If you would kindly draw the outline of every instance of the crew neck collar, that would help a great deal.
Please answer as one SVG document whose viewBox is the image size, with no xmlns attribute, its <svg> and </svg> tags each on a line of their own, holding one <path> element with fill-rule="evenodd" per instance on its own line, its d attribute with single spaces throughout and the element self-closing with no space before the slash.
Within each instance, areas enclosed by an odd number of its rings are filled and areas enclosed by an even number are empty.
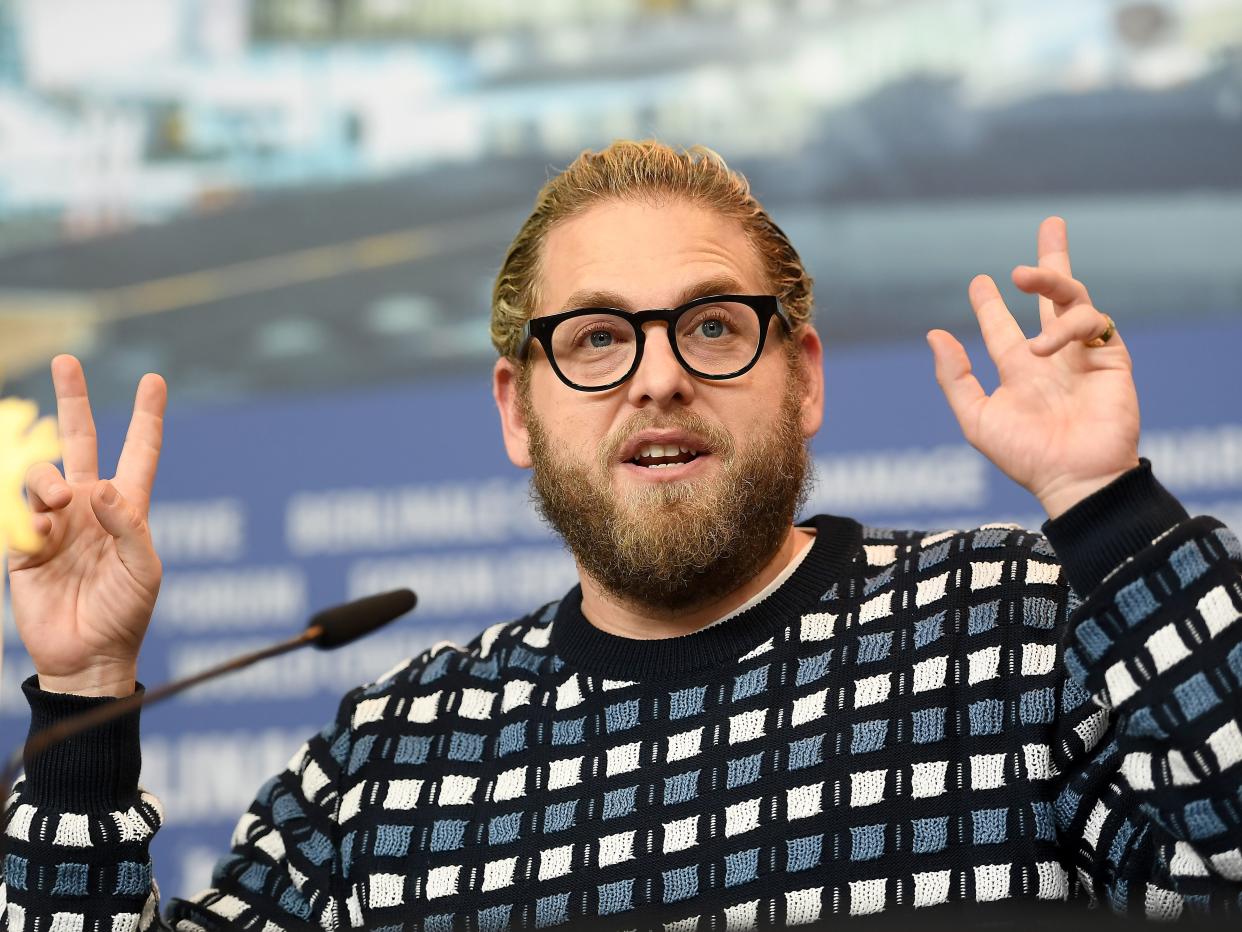
<svg viewBox="0 0 1242 932">
<path fill-rule="evenodd" d="M 582 590 L 578 584 L 560 601 L 552 624 L 551 645 L 561 660 L 581 670 L 614 679 L 643 681 L 665 679 L 733 662 L 790 623 L 794 616 L 819 600 L 843 574 L 861 544 L 861 527 L 851 519 L 821 515 L 804 523 L 816 529 L 816 536 L 800 565 L 782 585 L 759 602 L 723 621 L 687 635 L 651 640 L 629 638 L 605 632 L 591 625 L 582 612 Z"/>
</svg>

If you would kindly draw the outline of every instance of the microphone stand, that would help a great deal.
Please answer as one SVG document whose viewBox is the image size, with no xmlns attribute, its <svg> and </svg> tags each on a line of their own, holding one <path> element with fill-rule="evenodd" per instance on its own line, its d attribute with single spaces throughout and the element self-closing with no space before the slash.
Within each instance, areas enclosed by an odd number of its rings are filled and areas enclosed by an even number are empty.
<svg viewBox="0 0 1242 932">
<path fill-rule="evenodd" d="M 263 660 L 280 655 L 316 642 L 324 632 L 323 626 L 313 624 L 298 635 L 287 640 L 229 660 L 182 679 L 169 682 L 146 692 L 136 691 L 131 695 L 95 707 L 81 714 L 64 719 L 36 733 L 11 755 L 0 775 L 0 784 L 7 798 L 13 780 L 21 769 L 25 760 L 31 760 L 58 743 L 111 720 L 122 716 L 144 705 L 156 703 L 216 677 L 241 670 Z"/>
</svg>

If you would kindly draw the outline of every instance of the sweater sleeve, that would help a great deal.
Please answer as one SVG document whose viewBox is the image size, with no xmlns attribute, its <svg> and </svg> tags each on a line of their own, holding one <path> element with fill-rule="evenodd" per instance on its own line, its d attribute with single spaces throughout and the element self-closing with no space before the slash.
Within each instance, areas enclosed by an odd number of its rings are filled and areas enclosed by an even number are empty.
<svg viewBox="0 0 1242 932">
<path fill-rule="evenodd" d="M 1108 726 L 1094 729 L 1089 754 L 1068 763 L 1057 807 L 1058 828 L 1086 888 L 1118 912 L 1171 920 L 1190 910 L 1237 915 L 1242 903 L 1242 727 L 1242 546 L 1230 531 L 1210 518 L 1191 518 L 1152 476 L 1147 462 L 1044 527 L 1073 589 L 1062 655 L 1068 678 L 1090 695 Z"/>
<path fill-rule="evenodd" d="M 174 900 L 165 919 L 159 916 L 159 893 L 153 881 L 149 845 L 163 818 L 159 801 L 139 788 L 140 755 L 137 713 L 72 739 L 27 762 L 26 778 L 16 786 L 6 819 L 5 916 L 8 930 L 101 928 L 129 932 L 151 929 L 254 929 L 335 928 L 341 915 L 336 889 L 340 873 L 336 819 L 339 803 L 337 784 L 349 756 L 351 695 L 343 702 L 336 721 L 306 742 L 294 755 L 286 770 L 266 783 L 234 830 L 230 854 L 216 865 L 210 888 L 187 900 Z M 46 693 L 33 678 L 23 685 L 32 709 L 32 731 L 106 700 Z"/>
</svg>

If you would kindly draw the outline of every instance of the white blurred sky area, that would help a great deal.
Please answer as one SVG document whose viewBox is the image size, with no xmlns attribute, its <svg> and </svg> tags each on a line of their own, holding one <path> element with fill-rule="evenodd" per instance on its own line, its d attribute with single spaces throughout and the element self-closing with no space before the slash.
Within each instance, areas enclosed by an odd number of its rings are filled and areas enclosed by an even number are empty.
<svg viewBox="0 0 1242 932">
<path fill-rule="evenodd" d="M 1234 0 L 1123 3 L 1111 0 L 912 0 L 761 2 L 737 0 L 549 0 L 520 4 L 489 0 L 431 0 L 413 5 L 382 0 L 268 2 L 245 0 L 0 0 L 0 223 L 51 214 L 65 232 L 82 234 L 160 217 L 239 190 L 370 175 L 521 153 L 557 159 L 618 136 L 704 137 L 733 157 L 805 151 L 825 111 L 841 108 L 911 76 L 951 78 L 968 107 L 993 107 L 1048 93 L 1078 93 L 1114 87 L 1164 88 L 1199 79 L 1242 45 L 1242 7 Z"/>
<path fill-rule="evenodd" d="M 45 394 L 44 360 L 59 350 L 87 354 L 94 397 L 127 405 L 135 378 L 150 367 L 174 377 L 182 400 L 230 401 L 270 392 L 328 389 L 486 371 L 494 357 L 486 326 L 494 270 L 541 183 L 580 151 L 626 137 L 710 145 L 745 172 L 818 281 L 817 317 L 833 342 L 918 339 L 928 324 L 971 324 L 963 286 L 979 270 L 1001 275 L 1028 258 L 1035 224 L 1054 211 L 1070 220 L 1077 269 L 1132 323 L 1145 316 L 1242 314 L 1242 3 L 1232 0 L 382 0 L 0 0 L 0 367 L 17 392 Z"/>
</svg>

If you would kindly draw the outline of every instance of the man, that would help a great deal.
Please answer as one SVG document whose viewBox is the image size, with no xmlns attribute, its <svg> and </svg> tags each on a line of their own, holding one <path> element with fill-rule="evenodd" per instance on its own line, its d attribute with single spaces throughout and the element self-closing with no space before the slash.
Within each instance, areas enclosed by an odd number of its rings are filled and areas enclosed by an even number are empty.
<svg viewBox="0 0 1242 932">
<path fill-rule="evenodd" d="M 1040 296 L 1041 333 L 1028 341 L 986 276 L 971 282 L 970 299 L 1002 384 L 986 396 L 959 342 L 941 330 L 929 334 L 938 380 L 970 441 L 1040 500 L 1050 517 L 1043 537 L 1006 526 L 935 534 L 867 529 L 844 517 L 793 523 L 806 475 L 806 441 L 821 425 L 821 343 L 810 322 L 812 285 L 788 240 L 717 156 L 622 142 L 582 157 L 545 187 L 502 266 L 493 302 L 494 388 L 509 458 L 530 469 L 542 509 L 573 551 L 582 583 L 557 604 L 487 630 L 468 647 L 438 646 L 345 698 L 337 717 L 259 791 L 208 891 L 170 908 L 178 928 L 543 928 L 598 919 L 621 928 L 745 928 L 948 903 L 1094 898 L 1115 910 L 1171 918 L 1190 908 L 1237 912 L 1241 882 L 1242 680 L 1242 546 L 1212 519 L 1189 519 L 1137 457 L 1138 408 L 1125 344 L 1071 273 L 1063 223 L 1053 217 L 1039 228 L 1039 265 L 1015 269 L 1015 284 Z M 136 657 L 161 578 L 143 519 L 160 447 L 163 381 L 145 376 L 115 479 L 100 481 L 84 379 L 75 360 L 54 360 L 66 474 L 44 465 L 28 477 L 44 549 L 12 563 L 13 611 L 39 676 L 26 684 L 35 727 L 135 688 Z M 145 928 L 158 920 L 146 846 L 161 817 L 157 802 L 138 791 L 137 716 L 32 760 L 9 817 L 7 876 L 11 929 Z"/>
</svg>

